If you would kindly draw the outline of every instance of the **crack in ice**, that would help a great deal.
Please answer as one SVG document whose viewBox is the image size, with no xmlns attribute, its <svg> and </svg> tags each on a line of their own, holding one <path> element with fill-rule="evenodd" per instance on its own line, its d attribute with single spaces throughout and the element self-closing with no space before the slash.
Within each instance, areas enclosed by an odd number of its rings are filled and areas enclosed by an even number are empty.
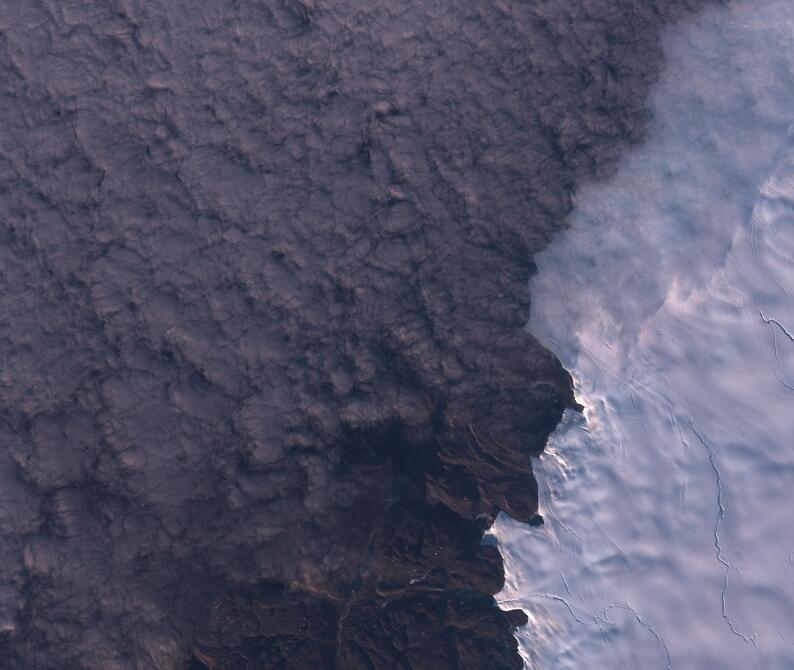
<svg viewBox="0 0 794 670">
<path fill-rule="evenodd" d="M 760 315 L 762 320 L 768 325 L 772 326 L 773 325 L 777 326 L 788 339 L 792 342 L 794 342 L 794 336 L 781 322 L 774 318 L 766 317 L 763 311 L 759 310 Z"/>
<path fill-rule="evenodd" d="M 767 318 L 762 311 L 759 311 L 762 321 L 768 325 L 772 331 L 773 341 L 773 348 L 776 361 L 780 367 L 783 363 L 780 357 L 777 341 L 777 332 L 774 326 L 777 326 L 788 339 L 794 342 L 794 337 L 777 319 Z M 790 391 L 794 391 L 794 387 L 782 379 L 777 369 L 775 372 L 775 376 L 778 382 L 785 388 Z"/>
<path fill-rule="evenodd" d="M 713 533 L 717 559 L 725 568 L 725 572 L 721 597 L 722 616 L 732 632 L 746 642 L 756 645 L 754 636 L 748 636 L 742 633 L 736 628 L 727 612 L 727 594 L 729 574 L 731 570 L 730 562 L 724 557 L 719 534 L 720 523 L 725 519 L 725 508 L 723 502 L 723 492 L 721 475 L 716 463 L 716 455 L 714 450 L 694 424 L 690 422 L 690 427 L 707 452 L 709 461 L 716 478 L 718 511 Z"/>
<path fill-rule="evenodd" d="M 672 670 L 672 657 L 668 646 L 664 639 L 657 633 L 655 629 L 642 618 L 633 607 L 622 603 L 609 603 L 605 609 L 604 614 L 601 620 L 607 623 L 611 623 L 608 617 L 608 612 L 612 609 L 618 609 L 627 611 L 633 614 L 637 622 L 651 634 L 664 649 L 667 659 L 667 670 Z M 596 617 L 597 621 L 600 618 Z"/>
<path fill-rule="evenodd" d="M 585 626 L 589 626 L 590 625 L 579 617 L 565 598 L 556 594 L 546 593 L 534 593 L 505 600 L 500 600 L 496 603 L 500 605 L 515 603 L 519 603 L 528 598 L 541 598 L 558 602 L 563 604 L 573 618 L 579 623 Z"/>
<path fill-rule="evenodd" d="M 587 622 L 578 616 L 567 599 L 558 594 L 542 592 L 544 593 L 534 593 L 514 598 L 497 601 L 499 605 L 515 603 L 520 603 L 529 598 L 540 598 L 557 602 L 563 605 L 576 622 L 587 628 L 598 627 L 606 637 L 606 633 L 600 624 L 614 625 L 614 622 L 610 620 L 608 614 L 610 610 L 616 609 L 630 612 L 639 624 L 652 635 L 664 650 L 667 660 L 667 670 L 672 670 L 672 655 L 668 645 L 664 639 L 637 611 L 634 607 L 624 603 L 609 602 L 602 615 L 594 614 L 592 622 Z M 566 588 L 568 583 L 562 575 Z"/>
</svg>

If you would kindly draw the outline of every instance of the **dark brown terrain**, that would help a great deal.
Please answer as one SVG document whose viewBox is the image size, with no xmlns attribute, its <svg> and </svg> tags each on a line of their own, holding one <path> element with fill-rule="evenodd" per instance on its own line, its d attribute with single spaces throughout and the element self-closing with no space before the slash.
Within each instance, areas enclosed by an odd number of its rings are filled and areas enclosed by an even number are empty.
<svg viewBox="0 0 794 670">
<path fill-rule="evenodd" d="M 622 148 L 644 136 L 646 92 L 660 66 L 660 28 L 701 4 L 700 0 L 442 0 L 395 2 L 264 0 L 6 0 L 0 6 L 0 484 L 0 665 L 11 670 L 76 670 L 341 668 L 520 668 L 512 631 L 526 616 L 496 608 L 503 572 L 498 550 L 479 541 L 500 510 L 527 522 L 537 513 L 537 489 L 529 464 L 574 399 L 568 374 L 526 330 L 533 258 L 562 227 L 577 183 L 609 175 Z"/>
</svg>

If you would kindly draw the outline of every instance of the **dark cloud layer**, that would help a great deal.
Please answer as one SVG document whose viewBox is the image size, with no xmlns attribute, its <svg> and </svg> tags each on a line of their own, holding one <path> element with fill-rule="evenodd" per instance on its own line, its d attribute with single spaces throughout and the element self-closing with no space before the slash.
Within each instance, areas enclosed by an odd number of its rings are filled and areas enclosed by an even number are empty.
<svg viewBox="0 0 794 670">
<path fill-rule="evenodd" d="M 567 373 L 525 330 L 532 259 L 561 225 L 577 180 L 605 175 L 624 144 L 641 138 L 646 118 L 643 99 L 659 65 L 658 28 L 700 0 L 551 0 L 531 2 L 476 0 L 298 2 L 294 0 L 7 0 L 0 5 L 0 334 L 0 653 L 11 670 L 330 667 L 520 667 L 510 630 L 523 616 L 497 610 L 491 597 L 503 583 L 499 553 L 478 540 L 499 509 L 529 521 L 536 511 L 536 489 L 528 463 L 572 399 Z"/>
</svg>

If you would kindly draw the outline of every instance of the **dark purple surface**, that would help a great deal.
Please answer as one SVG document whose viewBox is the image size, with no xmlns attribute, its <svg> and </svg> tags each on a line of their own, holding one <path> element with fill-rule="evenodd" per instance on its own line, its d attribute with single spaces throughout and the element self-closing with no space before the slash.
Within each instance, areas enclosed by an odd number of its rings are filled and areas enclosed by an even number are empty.
<svg viewBox="0 0 794 670">
<path fill-rule="evenodd" d="M 658 28 L 699 0 L 501 2 L 238 2 L 6 0 L 0 7 L 0 415 L 0 652 L 8 669 L 259 668 L 520 668 L 511 629 L 524 615 L 501 613 L 492 601 L 504 578 L 497 551 L 478 542 L 499 509 L 529 521 L 536 511 L 537 489 L 528 463 L 573 400 L 567 373 L 525 330 L 532 258 L 563 224 L 577 180 L 608 175 L 622 147 L 644 133 L 644 97 L 659 65 Z"/>
</svg>

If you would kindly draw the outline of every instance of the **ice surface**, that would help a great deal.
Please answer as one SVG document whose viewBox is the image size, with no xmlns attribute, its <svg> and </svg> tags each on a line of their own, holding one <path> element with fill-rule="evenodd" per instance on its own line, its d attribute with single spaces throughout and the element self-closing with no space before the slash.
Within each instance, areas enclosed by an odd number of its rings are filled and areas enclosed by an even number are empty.
<svg viewBox="0 0 794 670">
<path fill-rule="evenodd" d="M 539 257 L 530 327 L 573 373 L 584 415 L 569 414 L 536 466 L 545 526 L 531 529 L 502 516 L 493 530 L 506 561 L 507 583 L 498 600 L 527 609 L 531 623 L 518 633 L 530 669 L 604 668 L 773 669 L 794 667 L 794 225 L 794 8 L 788 0 L 749 0 L 704 13 L 691 23 L 673 28 L 665 38 L 667 65 L 649 100 L 655 118 L 647 143 L 627 154 L 613 180 L 580 189 L 570 229 Z"/>
</svg>

